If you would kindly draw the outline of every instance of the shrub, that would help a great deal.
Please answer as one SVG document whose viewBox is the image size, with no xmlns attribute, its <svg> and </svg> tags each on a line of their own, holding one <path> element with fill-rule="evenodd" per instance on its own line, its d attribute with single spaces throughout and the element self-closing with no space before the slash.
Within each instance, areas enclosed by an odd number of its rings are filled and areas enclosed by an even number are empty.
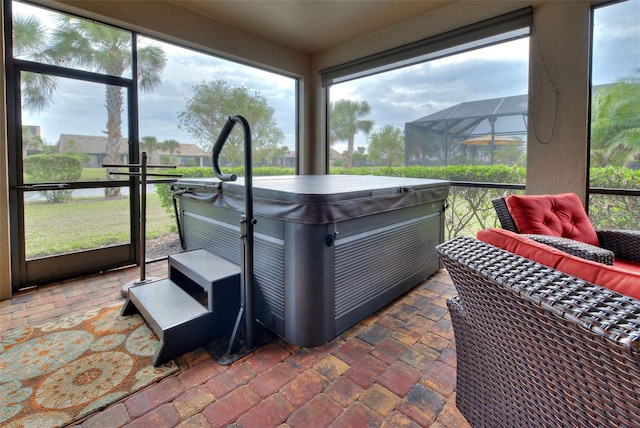
<svg viewBox="0 0 640 428">
<path fill-rule="evenodd" d="M 638 230 L 638 213 L 640 213 L 640 198 L 636 196 L 619 195 L 593 194 L 589 200 L 589 216 L 595 227 L 600 228 L 608 227 L 633 230 Z M 591 168 L 590 173 L 590 187 L 626 189 L 640 189 L 640 171 L 622 167 L 603 167 L 601 168 Z"/>
<path fill-rule="evenodd" d="M 363 167 L 341 168 L 331 168 L 331 174 L 340 175 L 367 175 L 440 179 L 452 181 L 479 183 L 487 183 L 526 184 L 526 169 L 518 166 L 494 165 L 490 166 L 452 165 L 446 166 Z M 479 229 L 499 226 L 491 201 L 496 198 L 524 191 L 483 187 L 459 186 L 451 186 L 445 216 L 445 240 L 463 234 L 474 236 Z M 605 195 L 593 195 L 590 199 L 590 217 L 597 227 L 614 227 L 630 229 L 637 229 L 637 214 L 640 210 L 640 198 L 633 196 Z M 591 172 L 591 184 L 594 187 L 640 189 L 640 171 L 619 167 L 593 168 Z M 212 168 L 184 168 L 176 171 L 186 177 L 213 177 Z M 163 205 L 173 216 L 172 196 L 168 185 L 161 185 L 158 189 Z M 294 169 L 266 168 L 254 168 L 254 175 L 289 175 L 294 173 Z M 243 168 L 226 168 L 224 172 L 243 176 Z"/>
<path fill-rule="evenodd" d="M 51 183 L 76 181 L 80 178 L 82 171 L 82 161 L 79 156 L 71 154 L 39 154 L 25 157 L 23 164 L 25 173 L 28 177 L 30 182 Z M 71 199 L 72 190 L 44 190 L 39 192 L 50 203 L 58 203 L 65 202 Z"/>
<path fill-rule="evenodd" d="M 173 204 L 173 194 L 170 184 L 158 184 L 156 187 L 156 193 L 159 195 L 162 205 L 175 221 L 175 216 Z M 172 171 L 172 174 L 179 174 L 186 178 L 200 178 L 213 177 L 213 169 L 210 167 L 199 167 L 191 168 L 178 168 Z M 293 175 L 296 171 L 292 168 L 261 167 L 255 167 L 253 170 L 253 176 Z M 244 167 L 229 167 L 223 168 L 223 172 L 227 174 L 234 174 L 238 176 L 244 176 Z M 177 227 L 174 220 L 172 227 L 172 232 L 177 232 Z"/>
</svg>

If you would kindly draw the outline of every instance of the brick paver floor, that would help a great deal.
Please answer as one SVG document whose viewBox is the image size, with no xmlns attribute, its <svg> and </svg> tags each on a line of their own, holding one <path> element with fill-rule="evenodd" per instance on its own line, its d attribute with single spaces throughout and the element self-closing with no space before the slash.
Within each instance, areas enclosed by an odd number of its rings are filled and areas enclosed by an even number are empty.
<svg viewBox="0 0 640 428">
<path fill-rule="evenodd" d="M 441 270 L 411 291 L 326 344 L 315 348 L 300 348 L 280 339 L 270 343 L 231 365 L 221 366 L 202 348 L 177 358 L 180 371 L 75 423 L 80 427 L 277 427 L 469 427 L 455 406 L 455 353 L 453 331 L 445 300 L 455 293 L 447 271 Z M 16 293 L 11 299 L 0 302 L 0 323 L 3 332 L 13 328 L 34 324 L 80 310 L 124 299 L 120 295 L 121 285 L 137 278 L 138 269 L 128 268 L 56 283 Z M 147 265 L 147 276 L 166 277 L 166 262 L 154 262 Z"/>
</svg>

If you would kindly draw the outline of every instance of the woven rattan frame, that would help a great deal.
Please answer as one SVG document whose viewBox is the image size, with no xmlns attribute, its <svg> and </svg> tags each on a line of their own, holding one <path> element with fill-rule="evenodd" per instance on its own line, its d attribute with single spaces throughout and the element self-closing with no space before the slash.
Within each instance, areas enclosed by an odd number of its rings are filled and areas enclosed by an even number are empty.
<svg viewBox="0 0 640 428">
<path fill-rule="evenodd" d="M 640 262 L 640 231 L 620 230 L 608 229 L 610 230 L 596 230 L 601 246 L 614 252 L 617 257 Z"/>
<path fill-rule="evenodd" d="M 546 244 L 570 254 L 589 260 L 595 261 L 603 264 L 612 265 L 614 264 L 614 252 L 607 249 L 598 247 L 578 241 L 566 238 L 545 235 L 527 234 L 521 235 L 541 243 Z"/>
<path fill-rule="evenodd" d="M 520 233 L 507 207 L 506 202 L 504 197 L 491 200 L 502 228 L 516 233 Z"/>
<path fill-rule="evenodd" d="M 640 427 L 640 301 L 616 293 L 544 266 L 472 238 L 459 237 L 436 247 L 459 295 L 447 301 L 454 329 L 457 359 L 457 382 L 456 405 L 473 427 Z"/>
</svg>

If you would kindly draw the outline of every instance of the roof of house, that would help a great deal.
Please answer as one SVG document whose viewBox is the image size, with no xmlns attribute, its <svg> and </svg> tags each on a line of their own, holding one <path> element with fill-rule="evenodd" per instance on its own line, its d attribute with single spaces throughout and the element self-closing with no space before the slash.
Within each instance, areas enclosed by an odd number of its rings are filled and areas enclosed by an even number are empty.
<svg viewBox="0 0 640 428">
<path fill-rule="evenodd" d="M 60 145 L 59 150 L 64 151 L 70 148 L 76 151 L 87 154 L 101 154 L 106 152 L 107 137 L 67 134 L 60 135 Z M 179 148 L 174 153 L 174 155 L 181 156 L 207 156 L 210 154 L 194 144 L 181 144 Z M 119 141 L 121 145 L 121 151 L 124 151 L 128 144 L 128 138 L 121 137 Z M 158 154 L 167 155 L 171 152 L 165 149 L 161 149 L 157 151 Z"/>
</svg>

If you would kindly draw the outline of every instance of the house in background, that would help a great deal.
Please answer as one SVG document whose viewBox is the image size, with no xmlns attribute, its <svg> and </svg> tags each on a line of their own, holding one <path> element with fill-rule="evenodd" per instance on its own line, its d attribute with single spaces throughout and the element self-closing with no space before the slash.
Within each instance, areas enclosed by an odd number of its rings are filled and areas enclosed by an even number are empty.
<svg viewBox="0 0 640 428">
<path fill-rule="evenodd" d="M 163 148 L 158 150 L 159 162 L 161 164 L 169 164 L 179 166 L 206 167 L 211 167 L 212 165 L 211 153 L 203 151 L 201 148 L 194 144 L 183 144 L 181 143 L 178 149 L 172 154 L 167 150 Z"/>
<path fill-rule="evenodd" d="M 63 134 L 60 136 L 59 149 L 59 153 L 67 153 L 72 152 L 88 156 L 84 167 L 97 168 L 101 166 L 107 156 L 106 151 L 107 137 L 79 135 Z M 180 144 L 179 148 L 171 154 L 169 150 L 161 149 L 150 154 L 149 163 L 162 164 L 174 164 L 177 166 L 189 166 L 204 167 L 211 166 L 211 154 L 204 151 L 194 144 Z M 125 138 L 120 138 L 120 162 L 124 164 L 128 163 L 128 140 Z"/>
<path fill-rule="evenodd" d="M 101 166 L 107 155 L 106 151 L 107 137 L 79 135 L 61 134 L 59 144 L 59 153 L 74 153 L 88 155 L 87 161 L 83 167 L 97 168 Z M 128 152 L 127 154 L 128 140 L 125 138 L 120 138 L 119 142 L 120 146 L 120 162 L 124 164 L 128 163 Z"/>
</svg>

